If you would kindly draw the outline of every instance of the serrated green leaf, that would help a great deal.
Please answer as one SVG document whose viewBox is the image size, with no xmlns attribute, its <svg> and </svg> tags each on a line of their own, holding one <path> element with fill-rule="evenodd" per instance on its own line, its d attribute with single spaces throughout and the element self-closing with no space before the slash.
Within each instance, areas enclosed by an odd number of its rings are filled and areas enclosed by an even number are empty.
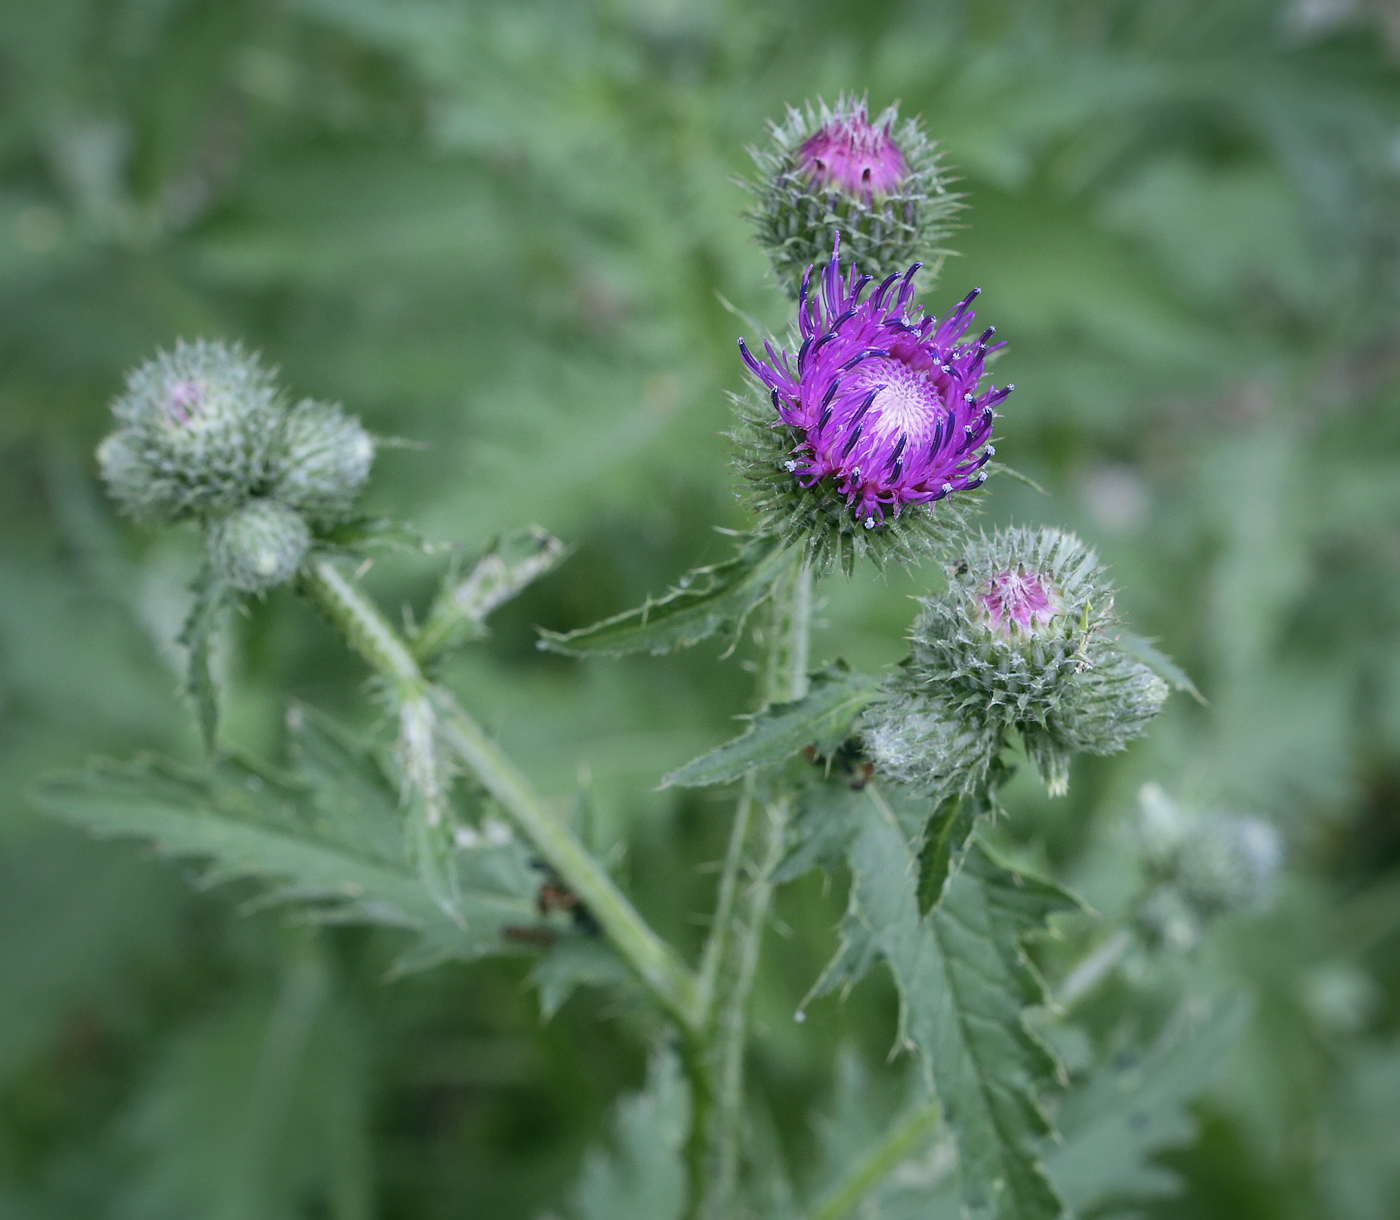
<svg viewBox="0 0 1400 1220">
<path fill-rule="evenodd" d="M 401 849 L 397 863 L 386 859 L 354 837 L 340 838 L 325 821 L 307 788 L 278 779 L 237 759 L 225 759 L 205 776 L 158 758 L 147 758 L 126 764 L 98 761 L 86 770 L 57 777 L 41 787 L 35 799 L 47 811 L 104 836 L 130 836 L 148 839 L 160 852 L 208 860 L 207 883 L 253 878 L 265 885 L 268 901 L 297 903 L 316 917 L 334 921 L 375 923 L 415 930 L 424 939 L 415 959 L 421 964 L 453 958 L 468 959 L 507 949 L 503 927 L 534 920 L 533 891 L 525 850 L 517 845 L 461 853 L 462 888 L 455 919 L 448 916 L 420 882 Z M 504 852 L 511 861 L 495 860 Z"/>
<path fill-rule="evenodd" d="M 621 1101 L 614 1115 L 612 1148 L 591 1150 L 585 1159 L 572 1211 L 578 1220 L 679 1220 L 685 1200 L 685 1172 L 683 1148 L 689 1122 L 689 1095 L 674 1052 L 660 1049 L 652 1054 L 645 1091 Z"/>
<path fill-rule="evenodd" d="M 531 971 L 530 981 L 539 988 L 541 1013 L 546 1020 L 552 1018 L 575 991 L 582 986 L 636 989 L 636 975 L 605 940 L 592 936 L 575 934 L 561 937 L 540 959 Z"/>
<path fill-rule="evenodd" d="M 424 662 L 469 641 L 486 637 L 485 621 L 491 612 L 558 565 L 568 553 L 564 544 L 537 526 L 508 532 L 494 539 L 464 578 L 456 569 L 449 573 L 423 625 L 411 642 L 417 660 Z"/>
<path fill-rule="evenodd" d="M 855 719 L 875 696 L 878 683 L 864 675 L 852 672 L 844 662 L 838 661 L 810 677 L 809 692 L 799 700 L 771 705 L 753 717 L 748 732 L 696 759 L 664 777 L 659 786 L 700 787 L 737 780 L 754 767 L 782 763 L 807 746 L 813 744 L 820 753 L 830 755 L 849 737 Z"/>
<path fill-rule="evenodd" d="M 212 663 L 213 644 L 222 611 L 229 597 L 228 591 L 209 565 L 204 564 L 190 589 L 195 599 L 177 641 L 188 649 L 186 691 L 194 702 L 198 721 L 206 749 L 212 751 L 216 747 L 220 713 L 219 706 L 219 693 Z"/>
<path fill-rule="evenodd" d="M 1130 633 L 1120 633 L 1117 638 L 1117 644 L 1124 652 L 1138 660 L 1156 673 L 1174 689 L 1187 693 L 1200 704 L 1207 705 L 1207 701 L 1186 672 L 1147 638 Z"/>
<path fill-rule="evenodd" d="M 985 809 L 984 803 L 973 794 L 959 793 L 942 801 L 929 821 L 919 855 L 919 879 L 918 896 L 920 913 L 926 915 L 941 900 L 949 880 L 960 866 L 978 820 Z"/>
<path fill-rule="evenodd" d="M 1052 883 L 1024 876 L 1000 864 L 979 844 L 969 846 L 963 865 L 949 880 L 942 902 L 925 917 L 919 912 L 918 869 L 908 839 L 886 804 L 872 791 L 875 807 L 851 846 L 852 885 L 841 950 L 813 991 L 820 993 L 855 981 L 881 957 L 891 968 L 901 999 L 901 1038 L 919 1047 L 958 1144 L 961 1186 L 967 1215 L 1002 1220 L 1052 1220 L 1065 1210 L 1038 1159 L 1039 1144 L 1052 1130 L 1036 1098 L 1038 1088 L 1056 1077 L 1054 1056 L 1023 1021 L 1026 1008 L 1045 1002 L 1044 986 L 1024 955 L 1023 937 L 1043 929 L 1051 913 L 1079 909 L 1076 899 Z"/>
<path fill-rule="evenodd" d="M 333 527 L 318 538 L 318 542 L 334 549 L 352 552 L 362 552 L 375 548 L 408 554 L 430 554 L 436 549 L 421 533 L 408 524 L 392 520 L 360 517 Z"/>
<path fill-rule="evenodd" d="M 620 656 L 643 652 L 658 655 L 693 645 L 722 632 L 736 641 L 749 615 L 766 599 L 789 557 L 775 540 L 763 538 L 746 539 L 735 557 L 719 564 L 696 569 L 683 578 L 679 586 L 660 598 L 593 625 L 563 634 L 541 629 L 540 647 L 569 656 Z"/>
<path fill-rule="evenodd" d="M 1238 995 L 1209 1003 L 1197 1000 L 1183 1007 L 1145 1054 L 1118 1047 L 1097 1070 L 1067 1095 L 1057 1114 L 1063 1141 L 1046 1156 L 1046 1169 L 1071 1208 L 1083 1212 L 1111 1198 L 1143 1199 L 1175 1192 L 1175 1176 L 1149 1162 L 1154 1153 L 1189 1143 L 1196 1127 L 1185 1106 L 1204 1087 L 1243 1032 L 1252 1006 Z"/>
<path fill-rule="evenodd" d="M 781 884 L 794 879 L 817 867 L 834 869 L 844 862 L 850 842 L 860 825 L 860 818 L 868 812 L 868 799 L 863 792 L 851 788 L 849 783 L 836 776 L 813 785 L 795 794 L 796 811 L 787 828 L 786 853 L 772 875 L 773 884 Z"/>
</svg>

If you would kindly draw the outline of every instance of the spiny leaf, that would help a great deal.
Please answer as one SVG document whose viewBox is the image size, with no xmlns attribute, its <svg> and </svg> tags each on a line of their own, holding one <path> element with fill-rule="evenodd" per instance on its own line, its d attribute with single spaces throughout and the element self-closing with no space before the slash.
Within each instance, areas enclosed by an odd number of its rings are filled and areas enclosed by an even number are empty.
<svg viewBox="0 0 1400 1220">
<path fill-rule="evenodd" d="M 236 759 L 224 759 L 205 776 L 156 757 L 123 764 L 100 760 L 84 771 L 59 776 L 37 791 L 39 805 L 100 835 L 144 837 L 163 853 L 207 859 L 209 883 L 251 878 L 265 885 L 269 901 L 297 903 L 316 917 L 334 921 L 378 923 L 415 930 L 424 938 L 416 953 L 420 965 L 451 958 L 468 959 L 506 949 L 502 928 L 534 919 L 533 885 L 524 851 L 517 845 L 461 853 L 462 893 L 454 921 L 420 883 L 400 847 L 397 861 L 389 861 L 355 835 L 339 835 L 319 811 L 309 790 Z M 509 862 L 483 858 L 503 853 L 523 857 Z"/>
<path fill-rule="evenodd" d="M 219 720 L 219 693 L 212 665 L 212 650 L 221 612 L 228 599 L 228 591 L 209 565 L 205 564 L 196 577 L 191 589 L 195 599 L 177 641 L 188 649 L 186 690 L 195 703 L 198 721 L 206 748 L 212 752 L 216 745 Z"/>
<path fill-rule="evenodd" d="M 413 651 L 421 663 L 469 641 L 482 638 L 488 633 L 484 621 L 493 610 L 519 594 L 525 587 L 557 566 L 568 552 L 564 544 L 539 527 L 511 531 L 494 539 L 465 577 L 455 569 L 448 574 L 424 624 L 413 640 Z"/>
<path fill-rule="evenodd" d="M 575 990 L 582 986 L 636 989 L 636 975 L 606 941 L 592 936 L 574 934 L 561 937 L 541 958 L 531 972 L 530 979 L 539 989 L 542 1016 L 547 1020 L 555 1015 Z"/>
<path fill-rule="evenodd" d="M 1036 1099 L 1037 1088 L 1056 1077 L 1057 1065 L 1051 1053 L 1023 1022 L 1025 1008 L 1045 1002 L 1044 986 L 1025 957 L 1021 942 L 1027 934 L 1043 929 L 1050 913 L 1078 909 L 1073 897 L 1050 882 L 1026 877 L 1002 865 L 977 843 L 968 848 L 963 867 L 950 878 L 942 900 L 927 916 L 920 915 L 918 868 L 905 833 L 883 800 L 871 790 L 875 806 L 851 847 L 852 886 L 841 949 L 813 991 L 820 993 L 857 980 L 877 957 L 887 960 L 901 995 L 901 1038 L 919 1047 L 958 1144 L 964 1205 L 969 1216 L 1001 1220 L 1054 1220 L 1064 1209 L 1039 1161 L 1037 1145 L 1052 1129 Z"/>
<path fill-rule="evenodd" d="M 767 598 L 788 557 L 773 538 L 747 538 L 734 558 L 718 564 L 696 569 L 683 578 L 679 586 L 662 597 L 588 627 L 561 634 L 541 629 L 540 648 L 572 656 L 620 656 L 642 652 L 658 655 L 695 644 L 721 632 L 736 641 L 749 614 Z"/>
<path fill-rule="evenodd" d="M 1194 1123 L 1185 1106 L 1207 1084 L 1222 1060 L 1242 1034 L 1251 1009 L 1248 1000 L 1239 995 L 1208 1002 L 1196 1001 L 1184 1005 L 1145 1054 L 1121 1048 L 1067 1095 L 1057 1114 L 1064 1141 L 1046 1157 L 1047 1170 L 1071 1207 L 1084 1212 L 1110 1198 L 1145 1198 L 1175 1192 L 1175 1176 L 1149 1163 L 1152 1154 L 1188 1143 L 1194 1136 Z"/>
<path fill-rule="evenodd" d="M 1129 633 L 1119 633 L 1117 643 L 1122 650 L 1151 669 L 1174 689 L 1190 694 L 1199 704 L 1206 705 L 1207 701 L 1187 673 L 1151 641 L 1144 637 Z"/>
<path fill-rule="evenodd" d="M 685 1171 L 682 1152 L 689 1121 L 689 1095 L 674 1052 L 658 1050 L 652 1054 L 645 1091 L 621 1101 L 615 1113 L 613 1148 L 591 1150 L 585 1159 L 572 1213 L 580 1220 L 679 1220 L 685 1196 Z"/>
<path fill-rule="evenodd" d="M 831 755 L 850 734 L 854 719 L 875 696 L 878 684 L 866 676 L 852 672 L 844 662 L 838 661 L 812 676 L 808 693 L 799 700 L 771 705 L 755 716 L 747 733 L 705 754 L 666 776 L 660 786 L 698 787 L 738 780 L 753 767 L 783 762 L 810 744 L 823 754 Z"/>
<path fill-rule="evenodd" d="M 959 793 L 941 802 L 929 821 L 919 856 L 919 879 L 918 896 L 920 913 L 926 915 L 941 899 L 950 878 L 960 867 L 978 819 L 985 810 L 985 803 L 972 793 Z"/>
</svg>

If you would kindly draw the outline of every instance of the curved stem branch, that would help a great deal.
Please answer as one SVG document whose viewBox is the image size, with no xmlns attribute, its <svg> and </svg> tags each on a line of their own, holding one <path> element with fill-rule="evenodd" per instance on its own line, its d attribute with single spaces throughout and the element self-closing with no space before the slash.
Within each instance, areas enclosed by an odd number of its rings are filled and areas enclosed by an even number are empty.
<svg viewBox="0 0 1400 1220">
<path fill-rule="evenodd" d="M 699 993 L 694 976 L 642 918 L 604 870 L 538 794 L 522 772 L 458 704 L 451 693 L 426 678 L 406 643 L 374 604 L 325 557 L 309 562 L 303 578 L 303 590 L 319 605 L 352 646 L 393 687 L 399 703 L 426 701 L 434 713 L 434 739 L 470 770 L 507 811 L 528 840 L 585 905 L 664 1010 L 685 1030 L 695 1027 Z"/>
</svg>

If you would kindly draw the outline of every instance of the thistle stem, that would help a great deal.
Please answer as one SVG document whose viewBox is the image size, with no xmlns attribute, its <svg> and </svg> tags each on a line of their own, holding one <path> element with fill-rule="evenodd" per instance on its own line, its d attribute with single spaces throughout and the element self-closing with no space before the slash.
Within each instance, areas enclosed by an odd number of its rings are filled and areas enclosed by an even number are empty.
<svg viewBox="0 0 1400 1220">
<path fill-rule="evenodd" d="M 696 1063 L 692 1077 L 693 1095 L 703 1090 L 705 1105 L 695 1107 L 691 1135 L 691 1216 L 708 1220 L 726 1220 L 732 1213 L 739 1168 L 744 1106 L 744 1060 L 747 1043 L 749 1006 L 774 889 L 771 877 L 782 857 L 791 802 L 781 783 L 769 784 L 750 772 L 743 782 L 719 888 L 715 919 L 703 956 L 700 979 L 700 1029 L 709 1042 L 709 1053 Z M 758 693 L 759 707 L 800 698 L 806 692 L 813 583 L 811 569 L 799 560 L 775 585 L 770 599 Z M 766 816 L 755 820 L 754 811 L 761 806 Z M 747 884 L 741 891 L 740 878 L 747 872 Z"/>
<path fill-rule="evenodd" d="M 599 923 L 620 955 L 629 963 L 661 1007 L 687 1032 L 694 1026 L 699 1008 L 696 979 L 664 941 L 650 928 L 613 881 L 539 795 L 507 755 L 458 704 L 450 692 L 426 679 L 405 642 L 373 603 L 327 559 L 313 559 L 304 570 L 302 587 L 373 669 L 393 684 L 397 698 L 429 698 L 436 714 L 436 740 L 471 771 L 512 817 L 519 829 Z"/>
<path fill-rule="evenodd" d="M 941 1107 L 931 1102 L 913 1113 L 889 1131 L 881 1143 L 855 1164 L 838 1184 L 825 1194 L 806 1220 L 846 1220 L 873 1189 L 904 1160 L 936 1129 L 941 1119 Z"/>
<path fill-rule="evenodd" d="M 1133 943 L 1133 935 L 1127 928 L 1120 928 L 1082 959 L 1068 974 L 1055 997 L 1055 1003 L 1061 1010 L 1067 1010 L 1101 983 L 1121 961 Z"/>
</svg>

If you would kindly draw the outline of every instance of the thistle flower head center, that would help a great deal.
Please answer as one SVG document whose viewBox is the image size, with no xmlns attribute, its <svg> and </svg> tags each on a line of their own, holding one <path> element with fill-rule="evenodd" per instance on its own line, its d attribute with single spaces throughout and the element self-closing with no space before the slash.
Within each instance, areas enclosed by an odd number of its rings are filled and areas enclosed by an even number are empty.
<svg viewBox="0 0 1400 1220">
<path fill-rule="evenodd" d="M 831 259 L 812 284 L 817 267 L 810 268 L 799 298 L 800 347 L 795 356 L 767 344 L 768 361 L 757 360 L 740 341 L 744 359 L 769 394 L 776 412 L 774 426 L 788 425 L 799 434 L 786 467 L 804 489 L 830 478 L 858 520 L 870 529 L 912 505 L 926 505 L 982 484 L 994 450 L 990 443 L 995 410 L 1014 387 L 983 388 L 991 328 L 972 341 L 962 339 L 973 320 L 974 289 L 945 319 L 925 315 L 912 299 L 917 263 L 902 277 L 893 274 L 867 294 L 873 278 L 840 269 L 839 236 Z"/>
<path fill-rule="evenodd" d="M 908 172 L 906 161 L 887 124 L 871 125 L 864 105 L 845 116 L 836 118 L 824 125 L 801 145 L 798 151 L 798 164 L 811 181 L 823 185 L 835 185 L 852 194 L 870 196 L 889 193 L 896 188 Z"/>
<path fill-rule="evenodd" d="M 1028 633 L 1047 623 L 1061 611 L 1058 599 L 1037 574 L 1020 568 L 993 577 L 979 596 L 993 627 L 1009 637 L 1014 627 Z"/>
</svg>

